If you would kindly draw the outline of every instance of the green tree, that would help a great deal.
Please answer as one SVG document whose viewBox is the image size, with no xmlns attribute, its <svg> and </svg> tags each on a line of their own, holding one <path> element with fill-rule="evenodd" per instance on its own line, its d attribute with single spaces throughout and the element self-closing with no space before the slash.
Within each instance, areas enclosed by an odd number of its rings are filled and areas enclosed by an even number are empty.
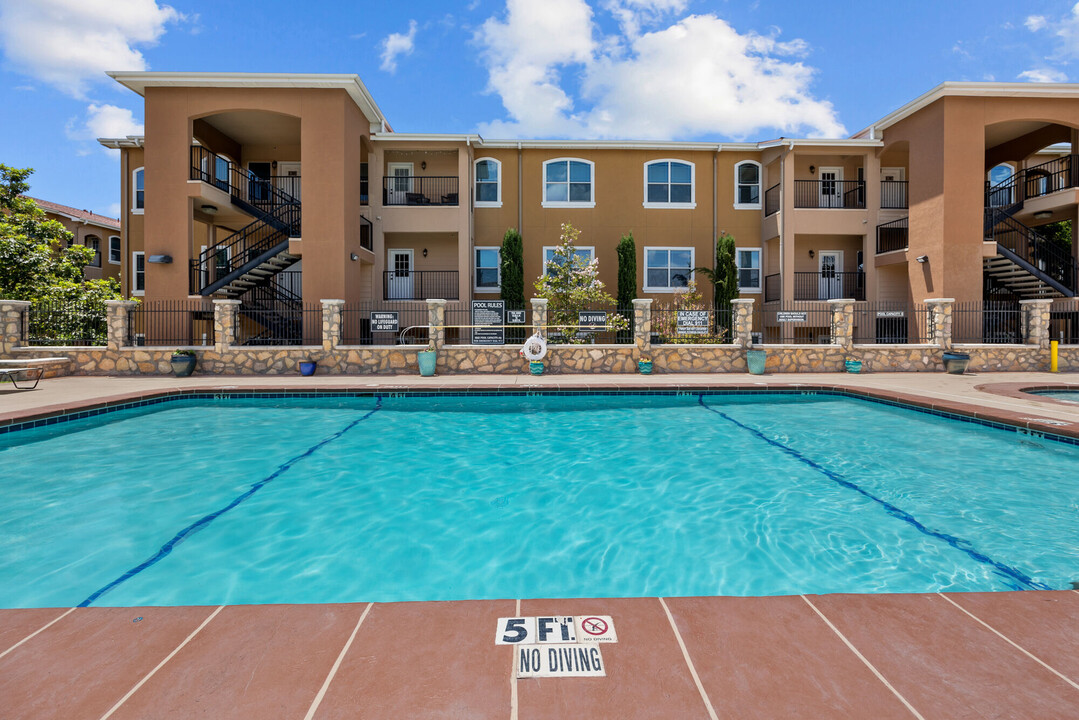
<svg viewBox="0 0 1079 720">
<path fill-rule="evenodd" d="M 523 243 L 521 234 L 515 228 L 509 228 L 506 232 L 502 242 L 500 254 L 500 296 L 508 309 L 525 309 L 523 253 Z M 506 341 L 511 343 L 524 341 L 525 335 L 525 329 L 507 328 Z"/>
<path fill-rule="evenodd" d="M 736 243 L 734 237 L 724 231 L 716 238 L 716 263 L 714 268 L 700 267 L 694 268 L 695 272 L 700 273 L 713 287 L 713 307 L 717 312 L 717 326 L 720 317 L 724 317 L 731 308 L 731 301 L 739 296 L 739 286 L 738 271 L 736 261 Z"/>
<path fill-rule="evenodd" d="M 1037 232 L 1045 237 L 1051 245 L 1066 251 L 1071 252 L 1072 242 L 1072 225 L 1071 220 L 1064 220 L 1035 228 Z"/>
<path fill-rule="evenodd" d="M 636 298 L 637 284 L 637 271 L 635 242 L 632 233 L 623 235 L 617 247 L 618 271 L 617 304 L 619 308 L 628 308 L 632 306 L 632 301 Z"/>
</svg>

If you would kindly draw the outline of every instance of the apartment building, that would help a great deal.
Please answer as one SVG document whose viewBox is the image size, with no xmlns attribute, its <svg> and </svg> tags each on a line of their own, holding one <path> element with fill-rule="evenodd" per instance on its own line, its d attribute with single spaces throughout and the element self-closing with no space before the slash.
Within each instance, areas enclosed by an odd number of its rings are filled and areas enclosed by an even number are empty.
<svg viewBox="0 0 1079 720">
<path fill-rule="evenodd" d="M 1038 227 L 1075 218 L 1079 203 L 1079 85 L 944 83 L 849 138 L 723 143 L 487 139 L 474 134 L 414 134 L 395 132 L 357 75 L 112 73 L 113 78 L 145 99 L 145 136 L 100 140 L 103 145 L 121 150 L 123 183 L 121 247 L 125 293 L 154 300 L 230 297 L 260 307 L 293 306 L 326 298 L 403 303 L 443 297 L 456 307 L 499 293 L 498 250 L 507 228 L 518 228 L 524 238 L 526 287 L 542 273 L 565 221 L 581 230 L 580 251 L 598 259 L 601 278 L 612 292 L 616 284 L 618 240 L 632 232 L 637 246 L 638 296 L 669 302 L 700 266 L 713 266 L 715 236 L 724 231 L 736 237 L 741 294 L 758 300 L 761 331 L 776 323 L 775 310 L 837 298 L 914 302 L 937 296 L 969 301 L 989 298 L 1074 297 L 1076 290 L 1076 246 L 1050 242 Z"/>
<path fill-rule="evenodd" d="M 82 245 L 94 250 L 94 256 L 90 264 L 84 268 L 83 274 L 86 279 L 112 278 L 120 281 L 122 256 L 121 229 L 121 221 L 84 210 L 37 198 L 30 198 L 44 211 L 48 219 L 60 222 L 74 236 L 69 244 Z"/>
</svg>

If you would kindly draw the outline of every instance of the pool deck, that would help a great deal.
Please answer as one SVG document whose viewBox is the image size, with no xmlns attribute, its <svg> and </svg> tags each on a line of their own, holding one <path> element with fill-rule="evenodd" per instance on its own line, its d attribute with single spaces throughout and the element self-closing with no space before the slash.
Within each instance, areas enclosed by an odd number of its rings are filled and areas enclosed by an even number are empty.
<svg viewBox="0 0 1079 720">
<path fill-rule="evenodd" d="M 1073 591 L 952 594 L 529 600 L 324 605 L 0 610 L 0 720 L 23 718 L 259 718 L 681 718 L 1019 718 L 1079 716 L 1079 593 Z M 35 392 L 0 391 L 0 424 L 179 391 L 358 390 L 362 391 L 536 389 L 589 390 L 634 389 L 692 390 L 759 387 L 838 388 L 1079 438 L 1079 406 L 1023 394 L 1022 388 L 1079 386 L 1079 374 L 1003 373 L 965 376 L 922 374 L 725 376 L 715 375 L 488 377 L 194 377 L 189 379 L 72 377 L 44 380 Z M 514 678 L 515 647 L 494 644 L 498 617 L 610 615 L 619 641 L 601 645 L 606 677 Z"/>
</svg>

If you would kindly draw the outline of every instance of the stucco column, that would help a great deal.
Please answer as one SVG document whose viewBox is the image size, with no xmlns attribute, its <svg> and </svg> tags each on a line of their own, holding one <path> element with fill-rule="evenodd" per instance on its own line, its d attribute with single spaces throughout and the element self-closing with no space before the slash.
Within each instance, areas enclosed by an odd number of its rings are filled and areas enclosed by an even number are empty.
<svg viewBox="0 0 1079 720">
<path fill-rule="evenodd" d="M 1052 303 L 1052 299 L 1029 299 L 1020 301 L 1020 305 L 1023 310 L 1023 319 L 1026 332 L 1026 343 L 1047 350 L 1050 344 L 1050 310 Z"/>
<path fill-rule="evenodd" d="M 642 353 L 649 353 L 651 350 L 651 309 L 652 299 L 643 299 L 638 298 L 632 300 L 634 312 L 634 338 L 637 349 Z"/>
<path fill-rule="evenodd" d="M 233 299 L 215 299 L 214 306 L 215 350 L 220 353 L 227 350 L 235 343 L 236 335 L 237 311 L 241 301 Z"/>
<path fill-rule="evenodd" d="M 854 299 L 829 299 L 828 303 L 831 309 L 831 344 L 838 346 L 845 350 L 849 350 L 853 343 L 854 305 Z"/>
<path fill-rule="evenodd" d="M 441 349 L 445 341 L 445 312 L 446 300 L 442 299 L 427 299 L 429 319 L 429 338 L 433 342 L 435 349 Z"/>
<path fill-rule="evenodd" d="M 547 314 L 548 300 L 545 298 L 532 298 L 531 302 L 533 317 L 533 327 L 534 333 L 546 338 Z"/>
<path fill-rule="evenodd" d="M 331 351 L 341 344 L 342 332 L 342 309 L 345 301 L 341 299 L 322 299 L 322 346 L 325 351 Z"/>
<path fill-rule="evenodd" d="M 739 347 L 746 348 L 752 346 L 753 312 L 754 298 L 739 298 L 731 300 L 732 310 L 732 342 Z"/>
<path fill-rule="evenodd" d="M 930 328 L 930 342 L 944 350 L 950 350 L 952 345 L 952 313 L 954 298 L 934 298 L 925 300 Z"/>
<path fill-rule="evenodd" d="M 867 151 L 865 155 L 864 169 L 866 204 L 866 223 L 862 246 L 863 258 L 862 268 L 865 275 L 865 299 L 871 301 L 877 300 L 877 273 L 874 259 L 876 252 L 876 228 L 880 224 L 881 192 L 880 149 Z"/>
<path fill-rule="evenodd" d="M 11 353 L 12 349 L 22 344 L 24 323 L 26 319 L 26 314 L 31 304 L 29 301 L 9 300 L 0 300 L 0 354 L 7 355 Z"/>
<path fill-rule="evenodd" d="M 795 185 L 795 151 L 787 150 L 782 161 L 782 187 L 780 227 L 780 241 L 781 303 L 786 304 L 795 300 L 795 223 L 794 219 L 796 190 Z"/>
<path fill-rule="evenodd" d="M 131 316 L 131 310 L 139 304 L 135 301 L 115 300 L 106 300 L 107 338 L 106 344 L 109 350 L 117 350 L 129 343 L 129 331 Z"/>
</svg>

